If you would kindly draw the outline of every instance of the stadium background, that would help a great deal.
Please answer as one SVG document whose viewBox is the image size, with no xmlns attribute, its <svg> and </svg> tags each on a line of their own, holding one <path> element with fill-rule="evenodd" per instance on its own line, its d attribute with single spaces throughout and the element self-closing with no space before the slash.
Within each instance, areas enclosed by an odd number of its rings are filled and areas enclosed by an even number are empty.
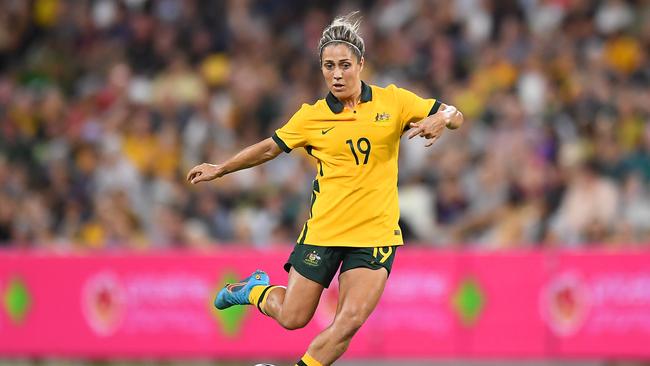
<svg viewBox="0 0 650 366">
<path fill-rule="evenodd" d="M 189 187 L 183 179 L 188 168 L 201 161 L 216 162 L 271 134 L 304 103 L 311 103 L 327 94 L 314 50 L 322 31 L 335 15 L 359 9 L 363 17 L 362 33 L 367 50 L 363 80 L 382 86 L 392 83 L 457 106 L 466 116 L 462 129 L 446 133 L 433 147 L 425 150 L 423 141 L 403 142 L 400 157 L 400 201 L 403 233 L 408 246 L 433 258 L 439 253 L 453 256 L 527 253 L 547 257 L 559 252 L 612 256 L 607 264 L 647 259 L 650 223 L 650 2 L 613 0 L 303 1 L 59 0 L 1 0 L 0 9 L 0 241 L 5 269 L 18 262 L 26 265 L 0 279 L 5 317 L 19 324 L 39 302 L 30 296 L 30 276 L 40 270 L 27 259 L 95 258 L 102 267 L 102 259 L 117 255 L 141 259 L 162 253 L 195 253 L 218 257 L 242 252 L 254 259 L 289 249 L 308 213 L 309 186 L 315 170 L 309 156 L 300 152 L 278 158 L 263 166 L 224 177 L 219 183 Z M 58 355 L 15 354 L 0 347 L 7 363 L 48 363 Z M 637 270 L 641 303 L 650 314 L 648 261 Z M 600 355 L 596 352 L 589 360 L 617 359 L 617 354 Z M 650 345 L 650 320 L 640 334 Z"/>
</svg>

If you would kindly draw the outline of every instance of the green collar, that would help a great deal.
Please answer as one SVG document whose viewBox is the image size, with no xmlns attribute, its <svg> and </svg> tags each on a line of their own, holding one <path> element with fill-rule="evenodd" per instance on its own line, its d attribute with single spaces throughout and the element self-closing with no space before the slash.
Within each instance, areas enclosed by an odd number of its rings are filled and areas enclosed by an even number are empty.
<svg viewBox="0 0 650 366">
<path fill-rule="evenodd" d="M 332 112 L 336 114 L 343 112 L 344 107 L 343 103 L 338 100 L 330 91 L 326 98 L 327 104 Z M 364 103 L 372 100 L 372 90 L 370 86 L 365 83 L 366 82 L 361 81 L 361 95 L 360 102 Z"/>
</svg>

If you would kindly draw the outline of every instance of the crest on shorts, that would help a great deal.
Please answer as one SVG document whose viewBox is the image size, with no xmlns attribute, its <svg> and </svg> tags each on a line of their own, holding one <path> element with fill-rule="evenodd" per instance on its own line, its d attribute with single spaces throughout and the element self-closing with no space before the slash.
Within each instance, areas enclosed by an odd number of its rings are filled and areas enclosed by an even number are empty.
<svg viewBox="0 0 650 366">
<path fill-rule="evenodd" d="M 304 263 L 311 266 L 317 266 L 320 264 L 321 258 L 314 249 L 313 251 L 307 254 L 304 260 Z"/>
<path fill-rule="evenodd" d="M 382 113 L 377 113 L 375 117 L 375 122 L 388 121 L 390 118 L 390 114 L 384 112 Z"/>
</svg>

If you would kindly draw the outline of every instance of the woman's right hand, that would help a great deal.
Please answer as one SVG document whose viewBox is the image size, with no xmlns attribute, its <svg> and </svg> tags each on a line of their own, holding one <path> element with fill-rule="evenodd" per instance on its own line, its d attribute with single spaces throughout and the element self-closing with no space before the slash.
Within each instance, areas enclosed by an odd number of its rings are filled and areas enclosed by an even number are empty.
<svg viewBox="0 0 650 366">
<path fill-rule="evenodd" d="M 220 174 L 220 165 L 216 165 L 207 163 L 203 163 L 192 168 L 189 172 L 187 176 L 187 180 L 193 184 L 195 184 L 204 181 L 209 181 L 219 177 L 224 174 Z"/>
</svg>

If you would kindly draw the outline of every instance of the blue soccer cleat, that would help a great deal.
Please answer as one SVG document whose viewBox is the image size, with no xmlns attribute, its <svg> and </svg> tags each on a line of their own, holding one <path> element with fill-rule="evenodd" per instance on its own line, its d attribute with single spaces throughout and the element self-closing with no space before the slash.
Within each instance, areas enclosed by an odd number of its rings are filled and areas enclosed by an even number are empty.
<svg viewBox="0 0 650 366">
<path fill-rule="evenodd" d="M 215 299 L 214 304 L 216 308 L 221 310 L 226 309 L 234 305 L 247 305 L 251 304 L 249 300 L 249 295 L 252 288 L 259 285 L 268 286 L 270 282 L 269 276 L 263 271 L 257 270 L 247 278 L 237 283 L 230 284 L 226 284 L 223 289 L 220 290 Z"/>
</svg>

